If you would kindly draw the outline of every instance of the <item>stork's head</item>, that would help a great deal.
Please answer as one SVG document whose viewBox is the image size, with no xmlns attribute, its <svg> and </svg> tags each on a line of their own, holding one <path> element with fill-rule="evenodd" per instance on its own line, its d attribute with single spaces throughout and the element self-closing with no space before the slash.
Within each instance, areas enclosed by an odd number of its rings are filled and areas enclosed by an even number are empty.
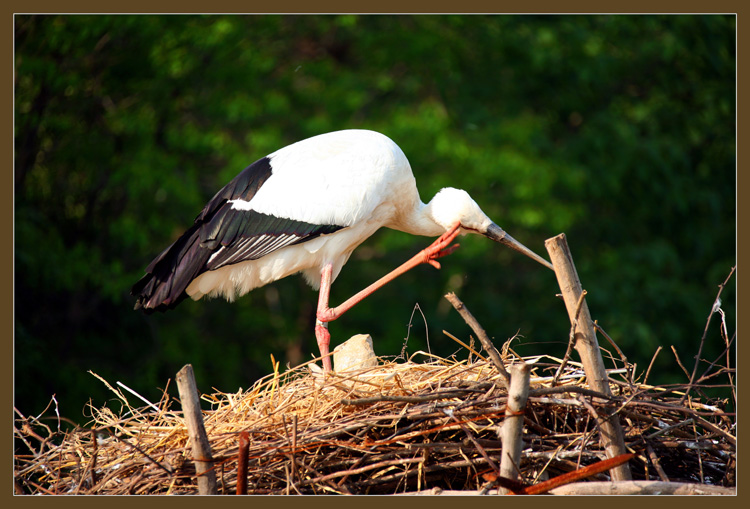
<svg viewBox="0 0 750 509">
<path fill-rule="evenodd" d="M 463 231 L 480 234 L 492 240 L 503 244 L 519 252 L 552 269 L 552 265 L 547 261 L 514 239 L 488 217 L 466 191 L 452 188 L 445 188 L 436 194 L 429 204 L 431 216 L 436 223 L 448 230 L 458 221 Z"/>
</svg>

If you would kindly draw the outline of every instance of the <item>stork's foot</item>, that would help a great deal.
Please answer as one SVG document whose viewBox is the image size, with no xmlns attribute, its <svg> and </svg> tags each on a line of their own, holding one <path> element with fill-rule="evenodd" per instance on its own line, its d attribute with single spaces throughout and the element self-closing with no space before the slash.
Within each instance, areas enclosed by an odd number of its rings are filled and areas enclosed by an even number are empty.
<svg viewBox="0 0 750 509">
<path fill-rule="evenodd" d="M 458 235 L 459 231 L 460 223 L 455 223 L 452 227 L 443 234 L 430 245 L 417 255 L 418 256 L 423 258 L 422 263 L 427 263 L 440 270 L 441 266 L 437 259 L 450 254 L 458 248 L 460 244 L 455 244 L 449 247 L 449 246 Z"/>
</svg>

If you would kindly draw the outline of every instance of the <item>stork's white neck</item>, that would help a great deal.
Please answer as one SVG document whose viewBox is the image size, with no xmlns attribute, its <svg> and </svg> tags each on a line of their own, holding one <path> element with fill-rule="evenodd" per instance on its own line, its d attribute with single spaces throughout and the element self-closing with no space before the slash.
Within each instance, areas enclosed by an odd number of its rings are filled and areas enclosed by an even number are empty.
<svg viewBox="0 0 750 509">
<path fill-rule="evenodd" d="M 397 229 L 413 235 L 418 235 L 434 237 L 445 233 L 446 228 L 437 223 L 434 218 L 432 212 L 432 202 L 426 204 L 419 201 L 417 205 L 411 209 L 410 213 L 400 221 Z"/>
<path fill-rule="evenodd" d="M 484 233 L 492 222 L 469 195 L 466 191 L 452 188 L 443 188 L 426 206 L 416 197 L 416 203 L 404 210 L 403 227 L 398 229 L 417 235 L 436 236 L 448 231 L 457 221 L 465 229 Z"/>
</svg>

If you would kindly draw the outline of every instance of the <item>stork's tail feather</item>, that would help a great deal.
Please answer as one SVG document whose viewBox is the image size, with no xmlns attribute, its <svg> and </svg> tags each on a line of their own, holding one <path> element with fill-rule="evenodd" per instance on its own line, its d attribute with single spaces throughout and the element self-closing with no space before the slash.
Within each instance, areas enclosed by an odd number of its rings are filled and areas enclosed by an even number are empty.
<svg viewBox="0 0 750 509">
<path fill-rule="evenodd" d="M 137 298 L 134 308 L 136 310 L 141 310 L 147 314 L 157 311 L 163 312 L 173 308 L 183 300 L 187 295 L 184 290 L 176 296 L 172 295 L 170 281 L 160 281 L 152 274 L 147 274 L 132 287 L 131 294 Z"/>
<path fill-rule="evenodd" d="M 200 246 L 199 226 L 195 225 L 188 230 L 174 243 L 153 260 L 146 270 L 147 274 L 138 281 L 131 289 L 131 294 L 137 298 L 134 309 L 141 309 L 148 314 L 154 311 L 165 311 L 173 308 L 188 296 L 185 291 L 195 277 L 205 270 L 205 264 L 210 255 L 211 251 Z"/>
</svg>

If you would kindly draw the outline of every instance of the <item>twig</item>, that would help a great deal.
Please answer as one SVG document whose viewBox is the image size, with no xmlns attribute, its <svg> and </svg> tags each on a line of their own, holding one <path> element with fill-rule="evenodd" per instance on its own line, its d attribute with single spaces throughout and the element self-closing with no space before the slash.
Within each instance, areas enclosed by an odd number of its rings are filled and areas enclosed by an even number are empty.
<svg viewBox="0 0 750 509">
<path fill-rule="evenodd" d="M 647 443 L 646 446 L 646 450 L 648 455 L 658 474 L 660 479 L 665 482 L 670 482 L 669 478 L 663 469 L 655 452 L 652 446 Z"/>
<path fill-rule="evenodd" d="M 714 314 L 720 306 L 721 304 L 720 296 L 736 269 L 736 265 L 731 268 L 731 269 L 729 274 L 723 283 L 719 285 L 719 290 L 712 306 L 712 308 L 707 319 L 706 325 L 700 343 L 698 351 L 695 357 L 695 364 L 691 375 L 689 384 L 684 396 L 682 397 L 681 402 L 684 402 L 685 399 L 694 386 L 696 375 L 701 356 L 702 350 L 704 346 L 710 323 Z"/>
<path fill-rule="evenodd" d="M 480 454 L 487 462 L 487 463 L 494 472 L 498 472 L 499 470 L 498 466 L 495 463 L 488 455 L 485 450 L 480 444 L 468 428 L 451 413 L 446 412 L 454 421 L 458 423 L 461 428 L 475 447 Z"/>
<path fill-rule="evenodd" d="M 652 358 L 644 376 L 643 384 L 645 385 L 647 382 L 650 373 L 657 356 L 660 352 L 662 348 L 662 346 L 658 346 Z"/>
<path fill-rule="evenodd" d="M 381 468 L 395 465 L 399 466 L 412 463 L 418 463 L 424 460 L 420 457 L 418 458 L 398 458 L 391 460 L 381 461 L 376 463 L 372 463 L 359 468 L 346 470 L 325 475 L 315 474 L 320 476 L 300 483 L 301 484 L 310 484 L 318 482 L 326 482 L 339 477 L 353 475 L 372 471 Z"/>
<path fill-rule="evenodd" d="M 345 398 L 340 401 L 344 405 L 363 405 L 381 402 L 394 402 L 417 403 L 422 403 L 426 402 L 459 397 L 475 392 L 472 390 L 451 390 L 433 394 L 429 394 L 421 396 L 403 396 L 387 395 L 364 398 Z"/>
<path fill-rule="evenodd" d="M 565 484 L 576 482 L 606 471 L 615 469 L 618 466 L 624 464 L 637 455 L 631 453 L 627 453 L 613 458 L 600 461 L 596 463 L 556 477 L 547 481 L 542 482 L 524 489 L 521 494 L 531 495 L 538 494 L 542 494 Z"/>
<path fill-rule="evenodd" d="M 116 384 L 123 388 L 135 396 L 145 403 L 158 413 L 160 411 L 158 407 L 147 399 L 134 390 L 117 380 Z"/>
<path fill-rule="evenodd" d="M 696 451 L 698 460 L 699 467 L 699 471 L 701 484 L 705 484 L 705 480 L 701 450 L 700 449 Z M 695 441 L 697 442 L 699 441 L 698 436 L 697 429 L 696 431 L 695 420 L 692 424 L 692 427 Z"/>
<path fill-rule="evenodd" d="M 695 422 L 703 428 L 714 433 L 716 433 L 722 436 L 734 446 L 736 446 L 736 437 L 732 436 L 731 434 L 700 417 L 696 414 L 695 418 Z"/>
<path fill-rule="evenodd" d="M 599 331 L 617 352 L 623 365 L 627 371 L 627 380 L 631 387 L 634 385 L 633 376 L 633 366 L 629 363 L 627 358 L 622 351 L 614 341 L 606 332 L 595 320 L 593 324 L 597 331 Z"/>
<path fill-rule="evenodd" d="M 587 294 L 587 290 L 582 290 L 577 302 L 574 315 L 571 321 L 571 327 L 569 333 L 569 338 L 565 354 L 552 380 L 552 385 L 556 385 L 560 375 L 566 366 L 571 354 L 576 341 L 575 332 L 578 325 L 578 317 L 580 313 L 581 307 L 584 302 L 585 295 Z"/>
<path fill-rule="evenodd" d="M 605 394 L 582 387 L 574 386 L 558 386 L 556 387 L 546 387 L 529 390 L 529 397 L 536 397 L 553 394 L 558 394 L 573 393 L 580 394 L 594 398 L 598 398 L 608 402 L 614 399 L 611 395 Z"/>
<path fill-rule="evenodd" d="M 291 469 L 292 479 L 293 481 L 298 478 L 298 475 L 296 467 L 296 463 L 294 459 L 297 447 L 298 427 L 298 417 L 296 413 L 293 416 L 292 422 L 293 428 L 292 433 L 291 456 L 292 460 Z"/>
<path fill-rule="evenodd" d="M 92 489 L 98 482 L 96 470 L 96 466 L 98 454 L 98 442 L 95 430 L 91 430 L 92 445 L 93 451 L 92 459 L 90 463 L 91 479 L 92 485 Z"/>
<path fill-rule="evenodd" d="M 717 364 L 722 357 L 729 354 L 731 345 L 732 345 L 736 336 L 733 335 L 732 339 L 728 341 L 727 345 L 723 352 L 713 361 L 711 362 L 703 373 L 694 383 L 699 384 L 703 381 L 709 378 L 708 374 L 713 367 Z M 729 367 L 729 362 L 726 368 L 727 372 L 730 377 L 730 384 L 733 388 L 735 384 L 732 384 L 731 374 L 732 370 Z"/>
<path fill-rule="evenodd" d="M 163 465 L 157 461 L 148 454 L 143 450 L 137 446 L 129 442 L 127 439 L 117 435 L 113 435 L 113 438 L 119 442 L 123 443 L 139 453 L 151 463 L 155 465 L 166 473 L 171 477 L 173 473 L 167 466 Z"/>
<path fill-rule="evenodd" d="M 459 313 L 465 321 L 475 333 L 489 356 L 493 364 L 501 375 L 505 384 L 506 388 L 509 386 L 510 376 L 505 368 L 498 352 L 494 345 L 483 328 L 458 297 L 452 291 L 444 296 Z"/>
<path fill-rule="evenodd" d="M 443 330 L 443 333 L 454 341 L 458 343 L 469 351 L 471 356 L 473 354 L 480 358 L 483 361 L 487 362 L 486 358 L 477 352 L 469 345 L 467 345 L 462 341 L 447 331 Z M 473 343 L 473 337 L 472 340 Z"/>
</svg>

